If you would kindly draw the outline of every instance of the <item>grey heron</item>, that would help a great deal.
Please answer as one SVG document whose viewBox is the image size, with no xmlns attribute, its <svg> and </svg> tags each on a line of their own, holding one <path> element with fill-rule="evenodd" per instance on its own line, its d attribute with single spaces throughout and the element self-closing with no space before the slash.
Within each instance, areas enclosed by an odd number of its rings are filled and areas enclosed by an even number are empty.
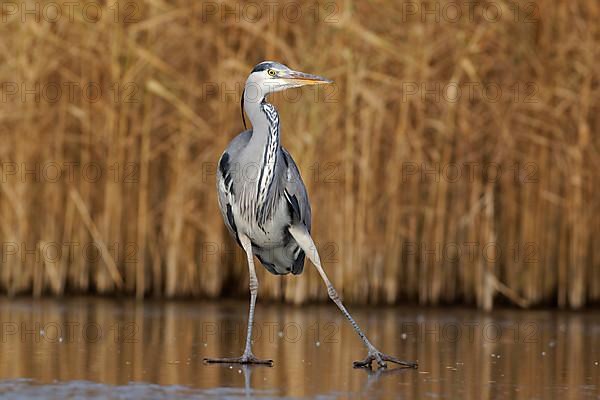
<svg viewBox="0 0 600 400">
<path fill-rule="evenodd" d="M 255 306 L 259 284 L 256 275 L 253 256 L 257 257 L 265 268 L 273 274 L 282 275 L 291 273 L 297 275 L 302 272 L 306 255 L 315 266 L 326 286 L 330 298 L 349 321 L 367 348 L 368 354 L 364 360 L 354 362 L 354 367 L 370 367 L 374 360 L 380 368 L 387 368 L 386 360 L 404 367 L 416 368 L 418 363 L 402 361 L 381 352 L 371 343 L 347 310 L 322 267 L 319 255 L 311 235 L 311 209 L 306 189 L 297 166 L 290 154 L 280 145 L 280 125 L 278 113 L 274 106 L 266 101 L 267 95 L 283 90 L 309 85 L 329 84 L 333 82 L 320 76 L 295 71 L 280 63 L 265 61 L 256 65 L 247 79 L 241 100 L 242 118 L 246 127 L 244 110 L 252 123 L 252 129 L 246 130 L 234 138 L 223 153 L 218 163 L 217 180 L 218 201 L 225 224 L 233 237 L 246 253 L 249 272 L 250 301 L 245 349 L 241 358 L 204 358 L 207 363 L 272 364 L 272 360 L 260 360 L 252 354 L 251 343 Z"/>
</svg>

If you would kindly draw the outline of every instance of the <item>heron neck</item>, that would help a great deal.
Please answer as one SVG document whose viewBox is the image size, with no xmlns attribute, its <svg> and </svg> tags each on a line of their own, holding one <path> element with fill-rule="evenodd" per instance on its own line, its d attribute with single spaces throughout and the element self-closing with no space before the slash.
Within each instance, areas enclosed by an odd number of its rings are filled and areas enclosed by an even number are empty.
<svg viewBox="0 0 600 400">
<path fill-rule="evenodd" d="M 264 97 L 256 98 L 249 98 L 249 96 L 244 96 L 244 108 L 249 118 L 252 125 L 252 137 L 250 141 L 252 145 L 251 148 L 255 151 L 259 148 L 265 149 L 270 146 L 274 146 L 279 147 L 280 143 L 279 116 L 277 110 L 272 104 L 268 103 Z"/>
<path fill-rule="evenodd" d="M 274 197 L 269 195 L 272 191 L 277 163 L 280 152 L 280 139 L 279 116 L 274 106 L 263 98 L 258 102 L 245 102 L 245 106 L 252 125 L 252 136 L 248 145 L 246 148 L 252 158 L 256 160 L 259 166 L 258 171 L 256 193 L 256 203 L 262 211 L 258 212 L 259 218 L 259 223 L 265 223 L 264 219 L 266 215 L 265 211 L 268 207 L 268 199 L 274 199 Z"/>
</svg>

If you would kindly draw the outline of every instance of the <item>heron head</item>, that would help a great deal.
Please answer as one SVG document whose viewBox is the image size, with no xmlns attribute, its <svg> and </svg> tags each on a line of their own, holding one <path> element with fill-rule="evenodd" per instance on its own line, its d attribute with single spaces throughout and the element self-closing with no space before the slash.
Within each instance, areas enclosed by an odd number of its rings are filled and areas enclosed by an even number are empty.
<svg viewBox="0 0 600 400">
<path fill-rule="evenodd" d="M 280 63 L 269 61 L 265 61 L 256 65 L 250 74 L 246 82 L 245 89 L 249 96 L 254 93 L 262 98 L 266 97 L 269 94 L 287 89 L 310 85 L 316 85 L 333 83 L 332 81 L 323 77 L 292 70 L 288 67 Z"/>
</svg>

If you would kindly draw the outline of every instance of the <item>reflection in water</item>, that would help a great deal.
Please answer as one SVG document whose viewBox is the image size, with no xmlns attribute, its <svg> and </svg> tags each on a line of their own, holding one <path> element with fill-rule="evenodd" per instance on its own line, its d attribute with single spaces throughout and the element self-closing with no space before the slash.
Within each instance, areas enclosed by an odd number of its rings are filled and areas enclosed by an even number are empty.
<svg viewBox="0 0 600 400">
<path fill-rule="evenodd" d="M 596 312 L 574 313 L 543 311 L 496 311 L 488 314 L 471 310 L 449 309 L 387 308 L 378 309 L 354 308 L 354 315 L 380 349 L 404 359 L 420 361 L 420 370 L 365 371 L 352 369 L 352 361 L 365 357 L 364 349 L 349 325 L 332 305 L 294 306 L 260 304 L 256 317 L 254 352 L 259 357 L 275 359 L 275 367 L 204 365 L 201 358 L 208 356 L 237 356 L 243 351 L 247 306 L 245 302 L 202 303 L 198 302 L 162 302 L 85 298 L 61 300 L 0 299 L 0 394 L 17 392 L 21 395 L 61 398 L 72 396 L 134 398 L 146 397 L 165 398 L 195 397 L 200 398 L 301 398 L 319 395 L 325 398 L 389 398 L 508 399 L 559 398 L 563 399 L 600 398 L 600 315 Z"/>
</svg>

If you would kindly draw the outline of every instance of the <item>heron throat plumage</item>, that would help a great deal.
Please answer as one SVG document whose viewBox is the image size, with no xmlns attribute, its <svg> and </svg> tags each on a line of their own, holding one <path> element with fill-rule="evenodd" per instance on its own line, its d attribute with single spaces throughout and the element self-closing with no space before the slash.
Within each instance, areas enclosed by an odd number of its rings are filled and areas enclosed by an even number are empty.
<svg viewBox="0 0 600 400">
<path fill-rule="evenodd" d="M 269 124 L 267 140 L 263 155 L 263 161 L 261 166 L 261 170 L 258 181 L 257 194 L 257 204 L 259 207 L 258 220 L 259 224 L 264 224 L 268 215 L 266 211 L 274 206 L 273 204 L 268 204 L 269 194 L 272 188 L 274 180 L 276 167 L 280 144 L 280 133 L 279 116 L 274 106 L 268 103 L 262 102 L 261 107 L 266 116 Z"/>
<path fill-rule="evenodd" d="M 274 195 L 277 164 L 281 152 L 280 145 L 280 126 L 279 115 L 275 107 L 266 101 L 265 97 L 252 98 L 245 90 L 241 100 L 241 112 L 245 123 L 244 115 L 246 111 L 252 124 L 252 139 L 253 145 L 248 148 L 253 152 L 249 156 L 254 159 L 253 168 L 257 167 L 256 179 L 252 189 L 254 194 L 253 198 L 247 198 L 249 211 L 248 216 L 256 220 L 259 226 L 263 227 L 276 209 L 279 197 Z"/>
</svg>

